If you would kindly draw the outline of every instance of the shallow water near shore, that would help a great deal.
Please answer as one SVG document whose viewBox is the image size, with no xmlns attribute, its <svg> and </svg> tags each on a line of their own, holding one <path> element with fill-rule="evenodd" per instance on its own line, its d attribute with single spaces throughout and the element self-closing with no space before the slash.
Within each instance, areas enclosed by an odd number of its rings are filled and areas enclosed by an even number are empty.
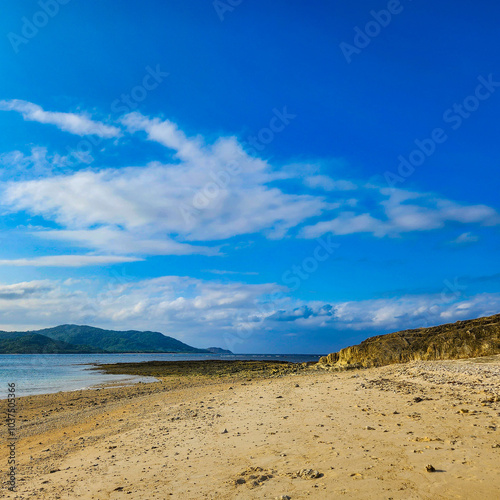
<svg viewBox="0 0 500 500">
<path fill-rule="evenodd" d="M 126 353 L 124 354 L 34 354 L 0 355 L 0 381 L 5 390 L 0 392 L 0 399 L 5 399 L 7 395 L 7 383 L 16 383 L 16 396 L 23 396 L 54 393 L 61 391 L 72 391 L 112 383 L 132 384 L 132 383 L 153 381 L 155 379 L 128 375 L 109 374 L 90 369 L 94 364 L 123 363 L 129 363 L 145 361 L 180 361 L 216 359 L 223 360 L 264 360 L 298 362 L 317 361 L 320 356 L 310 355 L 237 355 L 215 354 L 152 354 Z"/>
</svg>

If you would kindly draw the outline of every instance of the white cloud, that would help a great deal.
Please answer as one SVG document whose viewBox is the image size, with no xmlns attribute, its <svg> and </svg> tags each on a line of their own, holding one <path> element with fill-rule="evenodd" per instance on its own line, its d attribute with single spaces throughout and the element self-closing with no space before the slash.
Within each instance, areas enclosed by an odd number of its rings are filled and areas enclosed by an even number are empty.
<svg viewBox="0 0 500 500">
<path fill-rule="evenodd" d="M 372 199 L 377 202 L 376 208 L 372 209 L 372 213 L 368 213 L 366 207 L 360 202 L 357 207 L 358 211 L 348 210 L 336 215 L 333 219 L 321 221 L 315 224 L 302 229 L 301 236 L 305 238 L 315 238 L 327 233 L 342 235 L 358 233 L 370 233 L 377 237 L 394 236 L 413 231 L 426 231 L 441 228 L 451 221 L 466 224 L 495 225 L 500 224 L 500 215 L 493 208 L 483 205 L 461 205 L 455 202 L 437 197 L 430 193 L 420 193 L 402 190 L 371 187 L 367 188 Z"/>
<path fill-rule="evenodd" d="M 331 303 L 317 302 L 300 303 L 296 301 L 289 301 L 287 309 L 277 305 L 273 310 L 269 308 L 269 314 L 262 314 L 257 322 L 246 321 L 246 327 L 255 332 L 266 330 L 277 335 L 281 332 L 294 331 L 301 333 L 308 332 L 317 333 L 323 331 L 323 336 L 331 332 L 336 336 L 331 340 L 337 342 L 339 332 L 371 332 L 365 336 L 412 328 L 427 327 L 462 320 L 497 314 L 500 309 L 500 293 L 484 293 L 470 296 L 447 289 L 443 289 L 442 293 L 406 295 L 394 298 Z"/>
<path fill-rule="evenodd" d="M 473 234 L 470 232 L 466 232 L 461 234 L 457 237 L 457 238 L 449 242 L 452 245 L 466 245 L 477 242 L 480 238 L 478 236 Z"/>
<path fill-rule="evenodd" d="M 106 328 L 123 329 L 156 330 L 199 346 L 206 346 L 223 342 L 223 334 L 233 330 L 238 317 L 246 312 L 251 313 L 260 299 L 282 288 L 273 284 L 250 285 L 239 283 L 226 284 L 204 281 L 186 277 L 170 276 L 135 282 L 124 277 L 118 276 L 104 287 L 97 282 L 85 288 L 81 283 L 35 282 L 0 286 L 0 316 L 3 328 L 14 330 L 24 325 L 34 325 L 38 328 L 66 323 L 89 324 Z"/>
<path fill-rule="evenodd" d="M 0 166 L 4 167 L 1 171 L 1 176 L 6 179 L 13 180 L 27 180 L 51 176 L 68 170 L 75 163 L 67 156 L 62 156 L 56 153 L 52 154 L 48 152 L 47 148 L 39 146 L 31 146 L 29 154 L 17 150 L 0 154 Z"/>
<path fill-rule="evenodd" d="M 57 255 L 55 256 L 47 256 L 31 258 L 15 259 L 0 259 L 0 266 L 14 266 L 18 267 L 23 266 L 50 267 L 78 267 L 93 266 L 134 262 L 144 260 L 136 257 L 113 256 L 105 255 Z"/>
<path fill-rule="evenodd" d="M 270 237 L 282 237 L 291 229 L 310 217 L 316 216 L 337 205 L 326 203 L 323 198 L 304 194 L 289 194 L 269 184 L 279 177 L 267 162 L 247 155 L 234 137 L 221 138 L 212 144 L 206 146 L 200 138 L 189 139 L 171 123 L 146 118 L 134 113 L 125 117 L 124 121 L 131 130 L 147 129 L 150 136 L 170 148 L 174 148 L 180 163 L 164 164 L 155 162 L 143 167 L 79 171 L 74 174 L 6 184 L 3 195 L 3 203 L 14 211 L 25 211 L 58 222 L 64 230 L 40 234 L 77 243 L 104 252 L 155 254 L 219 253 L 215 249 L 185 244 L 189 242 L 222 240 L 240 235 L 263 232 Z"/>
<path fill-rule="evenodd" d="M 500 309 L 500 294 L 479 294 L 469 297 L 456 294 L 448 289 L 438 294 L 418 295 L 409 295 L 391 299 L 380 299 L 346 303 L 336 308 L 336 316 L 338 320 L 344 327 L 359 330 L 366 328 L 377 329 L 381 331 L 405 329 L 436 325 L 451 322 L 496 314 Z"/>
<path fill-rule="evenodd" d="M 249 272 L 241 271 L 234 271 L 215 269 L 211 269 L 209 270 L 204 270 L 204 272 L 221 275 L 257 275 L 260 273 L 254 272 L 247 271 Z"/>
<path fill-rule="evenodd" d="M 86 230 L 46 230 L 33 233 L 40 237 L 67 242 L 77 246 L 85 247 L 89 246 L 100 251 L 107 251 L 117 253 L 122 253 L 146 255 L 188 255 L 192 254 L 211 255 L 220 255 L 219 247 L 211 247 L 181 243 L 168 238 L 163 238 L 159 235 L 152 236 L 132 230 L 127 231 L 114 227 L 101 227 L 96 229 Z"/>
<path fill-rule="evenodd" d="M 445 288 L 441 293 L 409 295 L 393 298 L 331 303 L 316 301 L 303 302 L 293 298 L 285 288 L 274 283 L 250 284 L 234 282 L 224 283 L 177 276 L 167 276 L 135 282 L 124 276 L 117 276 L 104 286 L 100 282 L 51 281 L 47 280 L 0 285 L 0 308 L 1 328 L 13 330 L 29 325 L 38 328 L 66 323 L 89 324 L 104 328 L 150 330 L 160 331 L 199 347 L 214 345 L 245 351 L 249 345 L 259 347 L 264 351 L 269 344 L 291 334 L 299 339 L 313 335 L 322 339 L 323 345 L 345 343 L 345 331 L 359 336 L 361 332 L 381 333 L 438 324 L 494 314 L 500 310 L 500 294 L 480 294 L 469 296 Z"/>
<path fill-rule="evenodd" d="M 39 295 L 50 291 L 53 287 L 52 283 L 48 280 L 35 280 L 37 281 L 23 282 L 6 285 L 0 285 L 0 301 L 4 301 L 17 300 L 23 300 L 27 297 L 35 295 Z"/>
<path fill-rule="evenodd" d="M 357 185 L 351 181 L 343 180 L 335 180 L 328 176 L 322 175 L 314 175 L 314 176 L 305 177 L 304 184 L 309 187 L 322 189 L 326 191 L 340 191 L 353 190 L 357 189 Z"/>
<path fill-rule="evenodd" d="M 190 139 L 180 130 L 176 124 L 168 120 L 161 120 L 157 118 L 150 119 L 137 112 L 133 112 L 124 116 L 121 121 L 128 129 L 132 133 L 139 131 L 145 131 L 149 140 L 156 141 L 170 149 L 175 150 L 178 158 L 191 161 L 196 160 L 206 161 L 207 159 L 203 149 L 203 141 L 201 137 L 192 138 Z"/>
<path fill-rule="evenodd" d="M 67 242 L 75 246 L 105 254 L 132 255 L 185 255 L 190 254 L 219 255 L 221 250 L 214 242 L 259 232 L 269 238 L 284 238 L 297 230 L 300 237 L 315 238 L 327 233 L 339 235 L 366 233 L 376 237 L 395 236 L 414 231 L 427 231 L 440 228 L 449 223 L 492 225 L 500 224 L 500 216 L 493 208 L 483 205 L 465 205 L 433 195 L 352 182 L 317 174 L 320 167 L 306 163 L 286 165 L 280 168 L 262 159 L 249 156 L 235 137 L 222 137 L 209 144 L 202 136 L 188 137 L 174 122 L 148 117 L 134 111 L 122 117 L 121 122 L 128 132 L 161 144 L 173 152 L 173 161 L 169 163 L 152 162 L 144 166 L 82 170 L 63 175 L 49 175 L 44 178 L 11 181 L 3 185 L 2 205 L 9 210 L 40 216 L 59 225 L 57 230 L 35 232 L 42 237 Z M 296 194 L 296 184 L 300 179 L 309 187 L 323 190 L 322 194 Z M 20 152 L 14 152 L 3 161 L 22 163 L 28 161 Z M 40 159 L 31 161 L 46 164 L 49 160 L 46 151 L 35 150 Z M 63 157 L 54 157 L 53 162 L 65 162 Z"/>
<path fill-rule="evenodd" d="M 96 121 L 93 121 L 88 115 L 71 113 L 46 111 L 38 105 L 24 100 L 13 99 L 11 100 L 0 100 L 0 110 L 9 111 L 16 111 L 22 114 L 25 121 L 33 121 L 45 124 L 51 124 L 56 126 L 61 130 L 80 136 L 91 135 L 95 135 L 105 138 L 111 138 L 120 136 L 121 132 L 119 128 Z"/>
</svg>

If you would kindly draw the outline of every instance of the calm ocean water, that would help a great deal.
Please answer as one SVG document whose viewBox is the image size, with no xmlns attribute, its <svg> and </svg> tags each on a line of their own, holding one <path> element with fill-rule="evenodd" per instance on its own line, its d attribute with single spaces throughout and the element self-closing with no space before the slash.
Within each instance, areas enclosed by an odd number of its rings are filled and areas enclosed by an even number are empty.
<svg viewBox="0 0 500 500">
<path fill-rule="evenodd" d="M 276 360 L 298 362 L 317 361 L 320 356 L 308 355 L 229 355 L 207 354 L 132 354 L 64 354 L 0 355 L 0 399 L 5 399 L 7 395 L 7 383 L 15 382 L 17 396 L 54 393 L 61 391 L 69 391 L 98 386 L 104 383 L 131 383 L 142 381 L 155 380 L 125 375 L 112 375 L 89 369 L 93 363 L 110 363 L 152 361 L 220 359 L 229 360 Z"/>
</svg>

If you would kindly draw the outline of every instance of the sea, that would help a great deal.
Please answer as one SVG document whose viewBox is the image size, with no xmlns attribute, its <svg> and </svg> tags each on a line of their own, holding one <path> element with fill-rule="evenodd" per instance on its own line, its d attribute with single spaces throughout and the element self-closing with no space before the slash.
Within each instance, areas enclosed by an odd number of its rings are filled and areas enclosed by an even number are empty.
<svg viewBox="0 0 500 500">
<path fill-rule="evenodd" d="M 300 363 L 319 360 L 320 355 L 290 355 L 266 354 L 262 355 L 254 354 L 250 355 L 224 354 L 161 354 L 119 353 L 121 354 L 20 354 L 0 355 L 0 400 L 7 398 L 8 384 L 14 383 L 17 397 L 32 395 L 56 393 L 62 391 L 72 391 L 90 388 L 97 388 L 106 384 L 123 385 L 129 385 L 134 383 L 155 381 L 153 377 L 140 377 L 128 375 L 107 374 L 102 371 L 90 369 L 96 364 L 125 363 L 148 361 L 180 361 L 217 359 L 222 360 L 255 360 L 284 361 Z"/>
</svg>

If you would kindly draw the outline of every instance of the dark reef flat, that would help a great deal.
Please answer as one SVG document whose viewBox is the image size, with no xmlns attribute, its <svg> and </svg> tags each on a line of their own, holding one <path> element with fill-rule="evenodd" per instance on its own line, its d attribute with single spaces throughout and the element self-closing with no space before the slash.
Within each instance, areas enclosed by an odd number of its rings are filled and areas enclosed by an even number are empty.
<svg viewBox="0 0 500 500">
<path fill-rule="evenodd" d="M 110 374 L 122 374 L 157 377 L 231 377 L 260 377 L 275 376 L 298 372 L 316 363 L 292 363 L 284 361 L 208 360 L 197 360 L 193 361 L 156 361 L 132 363 L 102 364 L 96 365 L 94 369 L 102 370 Z"/>
</svg>

